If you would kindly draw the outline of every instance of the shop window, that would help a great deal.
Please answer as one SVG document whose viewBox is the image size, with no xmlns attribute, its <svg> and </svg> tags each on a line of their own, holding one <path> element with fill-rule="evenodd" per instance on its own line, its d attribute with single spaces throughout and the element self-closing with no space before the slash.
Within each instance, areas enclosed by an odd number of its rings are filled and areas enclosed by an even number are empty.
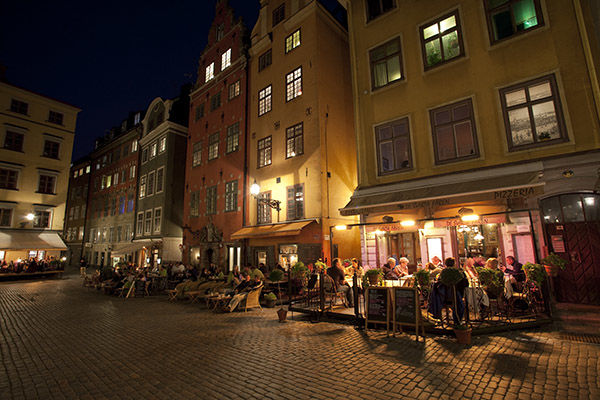
<svg viewBox="0 0 600 400">
<path fill-rule="evenodd" d="M 228 99 L 230 100 L 240 95 L 241 91 L 241 87 L 240 80 L 239 80 L 229 85 L 229 92 Z"/>
<path fill-rule="evenodd" d="M 294 244 L 284 245 L 283 244 L 279 246 L 279 264 L 286 270 L 287 270 L 298 262 L 298 245 Z"/>
<path fill-rule="evenodd" d="M 370 21 L 375 18 L 389 11 L 394 9 L 396 7 L 395 0 L 367 0 L 366 3 L 367 21 Z"/>
<path fill-rule="evenodd" d="M 258 224 L 264 224 L 271 223 L 272 219 L 271 218 L 271 209 L 269 205 L 264 201 L 257 201 L 257 216 Z M 258 195 L 258 199 L 269 200 L 271 199 L 271 192 L 263 192 Z"/>
<path fill-rule="evenodd" d="M 544 25 L 544 23 L 539 0 L 485 0 L 486 14 L 491 44 L 513 36 L 521 34 Z"/>
<path fill-rule="evenodd" d="M 44 144 L 43 155 L 45 157 L 56 159 L 60 158 L 59 157 L 59 153 L 60 143 L 53 141 L 49 140 L 45 140 Z"/>
<path fill-rule="evenodd" d="M 443 238 L 439 237 L 431 237 L 427 239 L 427 249 L 429 261 L 430 260 L 437 256 L 440 260 L 444 260 L 443 245 Z"/>
<path fill-rule="evenodd" d="M 272 159 L 271 161 L 272 143 L 272 136 L 267 137 L 262 139 L 258 141 L 257 145 L 258 157 L 258 169 L 266 166 L 271 165 Z"/>
<path fill-rule="evenodd" d="M 300 29 L 299 29 L 295 31 L 290 35 L 285 38 L 285 52 L 286 54 L 293 50 L 294 49 L 300 46 L 301 42 L 300 33 Z"/>
<path fill-rule="evenodd" d="M 201 164 L 201 158 L 202 146 L 201 142 L 197 142 L 193 144 L 192 151 L 193 152 L 192 157 L 192 166 L 195 167 Z"/>
<path fill-rule="evenodd" d="M 225 212 L 232 212 L 237 211 L 238 184 L 237 180 L 233 181 L 225 183 Z"/>
<path fill-rule="evenodd" d="M 545 223 L 563 223 L 560 201 L 558 195 L 541 201 L 541 205 L 542 211 L 544 218 Z"/>
<path fill-rule="evenodd" d="M 219 152 L 219 132 L 209 135 L 208 161 L 218 158 Z"/>
<path fill-rule="evenodd" d="M 21 152 L 23 151 L 24 134 L 16 132 L 10 131 L 6 131 L 4 143 L 4 149 Z"/>
<path fill-rule="evenodd" d="M 13 112 L 26 115 L 28 114 L 28 103 L 14 99 L 12 99 L 11 102 L 11 106 L 10 110 Z"/>
<path fill-rule="evenodd" d="M 434 109 L 430 111 L 431 124 L 433 132 L 433 136 L 436 164 L 440 164 L 467 159 L 479 157 L 473 109 L 471 98 L 453 104 Z"/>
<path fill-rule="evenodd" d="M 217 213 L 217 186 L 212 186 L 207 188 L 206 195 L 206 214 L 209 215 L 213 215 Z"/>
<path fill-rule="evenodd" d="M 583 209 L 583 204 L 581 198 L 579 194 L 569 194 L 560 196 L 563 214 L 563 219 L 565 223 L 572 222 L 581 222 L 585 220 Z"/>
<path fill-rule="evenodd" d="M 408 117 L 378 126 L 375 129 L 377 147 L 379 174 L 381 175 L 403 171 L 412 169 L 411 148 L 410 141 L 409 122 Z"/>
<path fill-rule="evenodd" d="M 231 56 L 232 52 L 231 48 L 230 48 L 222 54 L 221 59 L 221 71 L 225 70 L 225 69 L 231 65 Z"/>
<path fill-rule="evenodd" d="M 259 56 L 259 61 L 258 70 L 259 72 L 266 68 L 267 67 L 272 64 L 272 51 L 270 48 L 268 51 Z"/>
<path fill-rule="evenodd" d="M 510 151 L 564 142 L 568 140 L 564 123 L 562 109 L 554 74 L 506 88 L 500 90 L 501 101 L 509 147 Z"/>
<path fill-rule="evenodd" d="M 298 67 L 298 68 L 294 70 L 286 75 L 286 103 L 302 95 L 302 67 Z"/>
<path fill-rule="evenodd" d="M 285 3 L 283 3 L 272 12 L 272 24 L 273 28 L 275 26 L 285 19 Z"/>
<path fill-rule="evenodd" d="M 291 158 L 303 154 L 303 122 L 290 127 L 286 129 L 286 158 Z"/>
<path fill-rule="evenodd" d="M 287 187 L 287 220 L 295 220 L 304 218 L 304 184 L 298 184 Z"/>
<path fill-rule="evenodd" d="M 239 122 L 227 127 L 226 150 L 227 154 L 237 151 L 239 148 Z"/>
<path fill-rule="evenodd" d="M 589 193 L 572 193 L 543 199 L 540 204 L 545 223 L 561 223 L 591 221 L 596 221 L 600 220 L 600 195 Z"/>
<path fill-rule="evenodd" d="M 450 61 L 458 57 L 464 56 L 464 48 L 458 10 L 437 19 L 420 27 L 420 31 L 424 65 L 427 70 Z"/>
<path fill-rule="evenodd" d="M 11 208 L 0 208 L 0 226 L 5 227 L 9 227 L 11 226 L 13 209 Z"/>
<path fill-rule="evenodd" d="M 214 67 L 215 65 L 213 61 L 212 63 L 207 66 L 205 70 L 205 82 L 207 82 L 213 79 L 214 77 Z"/>
<path fill-rule="evenodd" d="M 400 38 L 396 38 L 370 51 L 369 55 L 371 67 L 372 89 L 376 89 L 401 80 L 404 78 L 402 63 L 402 55 L 401 51 Z"/>
<path fill-rule="evenodd" d="M 265 88 L 259 91 L 259 106 L 258 115 L 260 116 L 272 110 L 272 86 L 270 85 Z"/>
<path fill-rule="evenodd" d="M 586 221 L 600 221 L 600 196 L 593 194 L 582 194 L 583 205 L 584 207 L 584 212 Z"/>
<path fill-rule="evenodd" d="M 38 210 L 34 212 L 33 228 L 49 228 L 50 226 L 51 211 L 42 211 Z"/>
</svg>

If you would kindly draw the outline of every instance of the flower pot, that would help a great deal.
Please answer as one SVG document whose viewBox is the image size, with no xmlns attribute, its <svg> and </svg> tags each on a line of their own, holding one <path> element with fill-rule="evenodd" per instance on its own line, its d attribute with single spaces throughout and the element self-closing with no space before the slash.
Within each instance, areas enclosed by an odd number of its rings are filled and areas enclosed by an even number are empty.
<svg viewBox="0 0 600 400">
<path fill-rule="evenodd" d="M 375 286 L 378 284 L 379 277 L 376 275 L 369 275 L 368 278 L 370 285 Z"/>
<path fill-rule="evenodd" d="M 280 308 L 277 312 L 279 318 L 279 322 L 286 322 L 287 310 L 283 308 Z"/>
<path fill-rule="evenodd" d="M 274 308 L 275 304 L 275 301 L 277 300 L 271 299 L 266 299 L 266 302 L 265 307 L 270 308 Z"/>
<path fill-rule="evenodd" d="M 453 330 L 457 339 L 457 342 L 460 344 L 470 345 L 471 343 L 471 336 L 472 330 L 471 328 L 465 329 L 455 329 L 457 328 L 453 329 Z"/>
<path fill-rule="evenodd" d="M 551 265 L 544 265 L 546 272 L 550 277 L 556 277 L 558 276 L 559 268 L 555 266 Z"/>
</svg>

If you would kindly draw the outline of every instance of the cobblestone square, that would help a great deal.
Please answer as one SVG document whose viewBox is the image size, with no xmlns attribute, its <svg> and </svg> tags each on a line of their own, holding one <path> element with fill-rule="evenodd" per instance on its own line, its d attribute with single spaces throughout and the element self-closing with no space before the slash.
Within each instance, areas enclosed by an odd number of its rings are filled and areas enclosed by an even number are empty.
<svg viewBox="0 0 600 400">
<path fill-rule="evenodd" d="M 431 399 L 599 399 L 600 345 L 561 340 L 558 334 L 548 329 L 476 337 L 469 348 L 458 345 L 453 338 L 429 337 L 425 345 L 415 343 L 412 335 L 389 337 L 379 332 L 359 332 L 351 326 L 327 323 L 310 324 L 294 315 L 294 320 L 279 325 L 274 309 L 217 315 L 196 304 L 170 303 L 165 296 L 122 300 L 82 286 L 78 277 L 69 276 L 61 280 L 0 283 L 0 399 L 362 399 Z"/>
</svg>

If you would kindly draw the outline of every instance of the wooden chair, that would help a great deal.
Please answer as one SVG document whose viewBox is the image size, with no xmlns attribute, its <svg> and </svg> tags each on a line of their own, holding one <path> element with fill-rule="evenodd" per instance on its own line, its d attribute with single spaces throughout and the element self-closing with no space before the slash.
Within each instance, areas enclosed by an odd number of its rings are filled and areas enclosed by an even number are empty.
<svg viewBox="0 0 600 400">
<path fill-rule="evenodd" d="M 332 278 L 328 275 L 324 275 L 324 281 L 323 283 L 325 291 L 325 302 L 329 301 L 329 309 L 331 309 L 337 305 L 337 300 L 340 299 L 345 308 L 347 305 L 345 293 L 336 291 L 336 287 L 335 283 Z"/>
<path fill-rule="evenodd" d="M 262 291 L 264 285 L 261 284 L 261 285 L 254 289 L 249 292 L 244 302 L 244 309 L 245 313 L 248 309 L 256 308 L 260 308 L 262 312 L 262 308 L 260 304 L 260 295 Z"/>
</svg>

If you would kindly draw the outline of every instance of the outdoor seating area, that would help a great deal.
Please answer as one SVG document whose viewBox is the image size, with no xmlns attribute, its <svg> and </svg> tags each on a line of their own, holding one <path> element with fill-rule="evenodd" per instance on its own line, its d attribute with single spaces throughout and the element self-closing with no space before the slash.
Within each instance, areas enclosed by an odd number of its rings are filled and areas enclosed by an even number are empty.
<svg viewBox="0 0 600 400">
<path fill-rule="evenodd" d="M 0 263 L 0 280 L 9 280 L 33 278 L 44 277 L 61 277 L 64 271 L 64 262 L 54 257 L 47 257 L 42 259 L 32 258 L 24 260 L 20 259 L 8 261 L 4 260 Z"/>
</svg>

